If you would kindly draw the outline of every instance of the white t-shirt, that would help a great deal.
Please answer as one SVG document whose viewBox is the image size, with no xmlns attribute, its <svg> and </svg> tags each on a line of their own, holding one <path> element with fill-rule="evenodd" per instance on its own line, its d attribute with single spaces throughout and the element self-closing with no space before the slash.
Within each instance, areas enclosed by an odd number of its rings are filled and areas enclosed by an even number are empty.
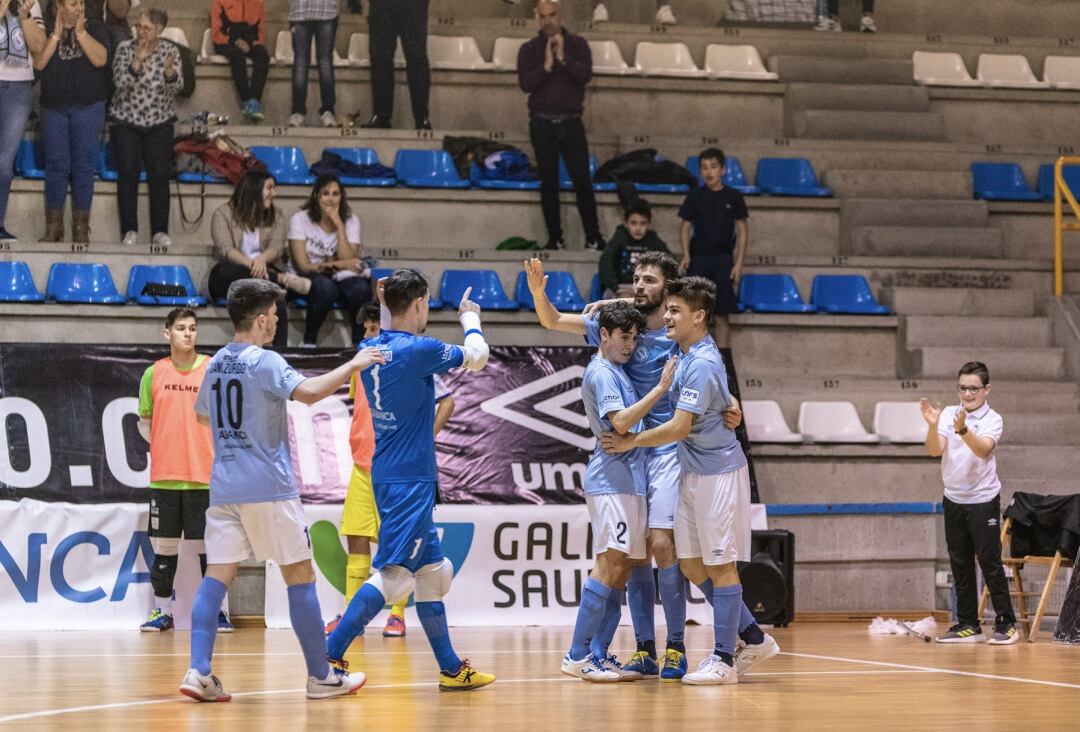
<svg viewBox="0 0 1080 732">
<path fill-rule="evenodd" d="M 321 225 L 312 222 L 307 212 L 302 210 L 294 214 L 290 220 L 288 232 L 288 240 L 304 240 L 306 251 L 309 261 L 313 266 L 337 258 L 337 232 L 326 232 Z M 359 247 L 361 243 L 361 226 L 358 217 L 353 213 L 345 223 L 347 239 L 352 246 Z"/>
<path fill-rule="evenodd" d="M 257 229 L 252 231 L 244 231 L 241 246 L 242 253 L 248 258 L 253 260 L 262 254 L 260 238 L 260 231 Z"/>
<path fill-rule="evenodd" d="M 34 81 L 34 75 L 31 56 L 28 49 L 24 47 L 23 51 L 27 54 L 27 64 L 14 66 L 0 59 L 0 82 L 11 82 Z M 31 17 L 40 27 L 44 28 L 43 16 L 39 3 L 33 6 L 30 13 Z M 6 28 L 0 27 L 0 32 L 6 32 Z M 17 21 L 13 16 L 7 15 L 13 21 Z M 0 22 L 6 22 L 5 18 L 0 18 Z"/>
<path fill-rule="evenodd" d="M 962 407 L 955 405 L 943 408 L 938 427 L 938 434 L 946 438 L 947 442 L 941 465 L 945 496 L 954 503 L 967 504 L 986 503 L 999 494 L 1001 487 L 996 471 L 996 457 L 993 453 L 985 460 L 978 457 L 964 442 L 962 437 L 956 434 L 953 426 L 956 413 Z M 967 412 L 966 427 L 977 436 L 991 438 L 996 446 L 1000 441 L 1003 430 L 1003 420 L 999 414 L 986 404 L 973 412 Z"/>
</svg>

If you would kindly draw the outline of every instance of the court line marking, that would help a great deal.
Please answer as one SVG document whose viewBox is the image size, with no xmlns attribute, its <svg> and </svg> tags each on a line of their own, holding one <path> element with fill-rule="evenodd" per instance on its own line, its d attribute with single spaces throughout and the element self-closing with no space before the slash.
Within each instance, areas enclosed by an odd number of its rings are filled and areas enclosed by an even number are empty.
<svg viewBox="0 0 1080 732">
<path fill-rule="evenodd" d="M 0 660 L 66 659 L 91 658 L 189 657 L 190 651 L 171 653 L 85 653 L 63 654 L 0 654 Z M 566 651 L 555 649 L 530 649 L 518 650 L 461 651 L 459 655 L 481 657 L 489 655 L 512 655 L 543 654 L 560 655 Z M 274 652 L 214 652 L 212 657 L 262 657 L 285 656 L 302 656 L 302 652 L 297 650 Z M 370 656 L 431 655 L 430 649 L 421 651 L 395 650 L 394 649 L 350 652 L 350 655 Z M 688 652 L 711 653 L 714 647 L 702 648 L 687 648 Z M 631 655 L 635 649 L 625 648 L 618 651 Z"/>
<path fill-rule="evenodd" d="M 953 675 L 994 680 L 1073 689 L 1080 689 L 1080 684 L 1044 680 L 1021 677 L 997 675 L 943 668 L 921 666 L 869 660 L 781 651 L 780 655 L 803 658 L 844 662 L 918 671 Z"/>
</svg>

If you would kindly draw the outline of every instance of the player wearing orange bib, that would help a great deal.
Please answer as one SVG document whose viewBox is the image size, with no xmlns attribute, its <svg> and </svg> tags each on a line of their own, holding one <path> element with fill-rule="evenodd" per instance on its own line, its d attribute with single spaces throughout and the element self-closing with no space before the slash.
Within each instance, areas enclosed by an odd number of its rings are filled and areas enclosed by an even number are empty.
<svg viewBox="0 0 1080 732">
<path fill-rule="evenodd" d="M 140 630 L 148 633 L 173 629 L 172 603 L 174 580 L 178 563 L 178 548 L 181 537 L 198 543 L 201 569 L 205 574 L 206 558 L 203 542 L 213 450 L 209 428 L 197 422 L 194 404 L 209 358 L 196 353 L 197 319 L 192 308 L 174 308 L 166 317 L 164 335 L 170 344 L 170 356 L 157 361 L 146 369 L 141 380 L 139 401 L 140 431 L 150 444 L 150 508 L 148 532 L 155 556 L 151 571 L 151 582 L 155 595 L 155 608 Z M 219 616 L 219 632 L 230 632 L 233 628 L 223 610 Z"/>
</svg>

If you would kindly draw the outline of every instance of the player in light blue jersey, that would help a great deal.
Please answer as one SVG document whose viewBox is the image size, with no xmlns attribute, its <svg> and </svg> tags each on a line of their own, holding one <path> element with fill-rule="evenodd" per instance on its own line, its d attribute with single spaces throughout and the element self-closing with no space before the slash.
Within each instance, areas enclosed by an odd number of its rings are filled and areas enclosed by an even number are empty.
<svg viewBox="0 0 1080 732">
<path fill-rule="evenodd" d="M 291 464 L 287 434 L 286 402 L 291 399 L 310 405 L 331 395 L 352 375 L 384 360 L 377 348 L 362 349 L 347 363 L 319 377 L 305 378 L 276 353 L 261 348 L 274 337 L 277 325 L 277 303 L 285 294 L 278 285 L 258 278 L 234 281 L 227 294 L 227 308 L 235 329 L 234 340 L 218 351 L 209 363 L 194 406 L 200 422 L 210 425 L 214 449 L 205 537 L 208 566 L 192 607 L 191 665 L 179 689 L 185 695 L 202 702 L 229 701 L 231 697 L 211 671 L 211 660 L 217 628 L 218 609 L 243 559 L 275 560 L 288 587 L 290 618 L 308 666 L 307 698 L 318 699 L 354 693 L 366 682 L 363 673 L 351 674 L 329 666 L 315 582 L 310 539 Z"/>
<path fill-rule="evenodd" d="M 682 677 L 683 684 L 737 684 L 738 675 L 780 651 L 774 639 L 762 631 L 743 602 L 736 561 L 750 561 L 750 484 L 746 458 L 734 431 L 742 417 L 730 392 L 723 357 L 707 330 L 715 296 L 715 286 L 705 278 L 689 277 L 668 282 L 665 317 L 669 337 L 679 345 L 680 355 L 672 391 L 677 401 L 674 416 L 662 425 L 637 434 L 606 433 L 601 440 L 605 449 L 614 453 L 677 441 L 682 472 L 675 528 L 676 549 L 683 574 L 700 587 L 713 604 L 715 652 L 700 663 L 698 670 Z"/>
<path fill-rule="evenodd" d="M 622 666 L 607 650 L 620 621 L 622 604 L 632 561 L 645 559 L 647 513 L 644 450 L 632 450 L 611 456 L 600 448 L 599 437 L 610 430 L 623 434 L 641 431 L 645 416 L 669 391 L 674 371 L 674 358 L 668 361 L 657 384 L 640 401 L 624 367 L 635 351 L 637 336 L 645 326 L 645 317 L 629 303 L 618 301 L 605 304 L 599 311 L 600 346 L 582 377 L 582 399 L 590 428 L 598 440 L 585 473 L 585 496 L 592 526 L 595 566 L 584 586 L 570 649 L 562 661 L 562 672 L 588 681 L 611 682 L 641 679 L 642 672 Z"/>
<path fill-rule="evenodd" d="M 680 472 L 676 446 L 673 442 L 645 450 L 648 517 L 646 558 L 634 561 L 627 587 L 627 597 L 635 632 L 637 651 L 626 666 L 648 677 L 659 676 L 662 681 L 678 681 L 686 672 L 684 636 L 686 617 L 685 581 L 679 569 L 673 533 Z M 678 345 L 668 338 L 663 318 L 664 289 L 666 282 L 677 277 L 679 264 L 671 255 L 659 252 L 647 252 L 636 258 L 633 305 L 646 317 L 646 325 L 638 335 L 636 348 L 624 368 L 639 398 L 644 397 L 658 382 L 666 361 L 678 352 Z M 594 304 L 586 308 L 585 314 L 558 313 L 545 294 L 546 279 L 540 259 L 525 262 L 527 278 L 540 322 L 546 328 L 585 336 L 589 345 L 600 346 L 599 325 Z M 657 660 L 654 609 L 658 578 L 667 631 L 667 645 L 662 668 Z M 645 428 L 657 427 L 672 418 L 675 402 L 669 395 L 663 395 L 645 417 Z M 658 569 L 655 576 L 651 565 L 654 558 Z"/>
<path fill-rule="evenodd" d="M 434 439 L 435 391 L 433 376 L 460 366 L 475 372 L 485 367 L 490 352 L 480 329 L 480 307 L 468 299 L 471 289 L 466 291 L 458 310 L 464 334 L 464 346 L 451 345 L 421 334 L 427 326 L 429 293 L 426 280 L 414 270 L 398 270 L 380 284 L 381 298 L 390 314 L 390 324 L 376 337 L 362 341 L 360 347 L 377 347 L 385 362 L 361 376 L 371 413 L 376 436 L 371 481 L 381 523 L 378 533 L 378 549 L 371 566 L 375 570 L 356 593 L 327 642 L 332 664 L 342 664 L 350 643 L 387 602 L 414 594 L 417 613 L 440 667 L 439 688 L 445 690 L 469 690 L 493 683 L 495 676 L 475 669 L 457 656 L 450 641 L 443 602 L 453 576 L 453 567 L 443 554 L 433 516 L 437 474 Z"/>
</svg>

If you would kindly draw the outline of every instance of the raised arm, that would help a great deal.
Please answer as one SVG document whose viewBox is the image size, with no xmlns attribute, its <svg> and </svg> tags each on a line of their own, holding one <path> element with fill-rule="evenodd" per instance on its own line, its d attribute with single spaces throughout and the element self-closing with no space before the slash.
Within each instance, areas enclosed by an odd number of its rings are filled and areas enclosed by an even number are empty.
<svg viewBox="0 0 1080 732">
<path fill-rule="evenodd" d="M 480 371 L 486 366 L 490 353 L 489 347 L 484 338 L 481 328 L 480 314 L 481 310 L 479 305 L 468 298 L 471 293 L 471 286 L 465 292 L 459 305 L 459 320 L 464 332 L 464 342 L 462 348 L 464 352 L 464 361 L 462 365 L 470 371 Z"/>
<path fill-rule="evenodd" d="M 546 294 L 547 277 L 544 272 L 544 267 L 541 260 L 535 258 L 525 261 L 524 266 L 527 277 L 527 282 L 530 292 L 533 296 L 537 316 L 540 323 L 544 328 L 578 335 L 586 335 L 585 317 L 580 314 L 560 313 L 551 303 Z"/>
</svg>

